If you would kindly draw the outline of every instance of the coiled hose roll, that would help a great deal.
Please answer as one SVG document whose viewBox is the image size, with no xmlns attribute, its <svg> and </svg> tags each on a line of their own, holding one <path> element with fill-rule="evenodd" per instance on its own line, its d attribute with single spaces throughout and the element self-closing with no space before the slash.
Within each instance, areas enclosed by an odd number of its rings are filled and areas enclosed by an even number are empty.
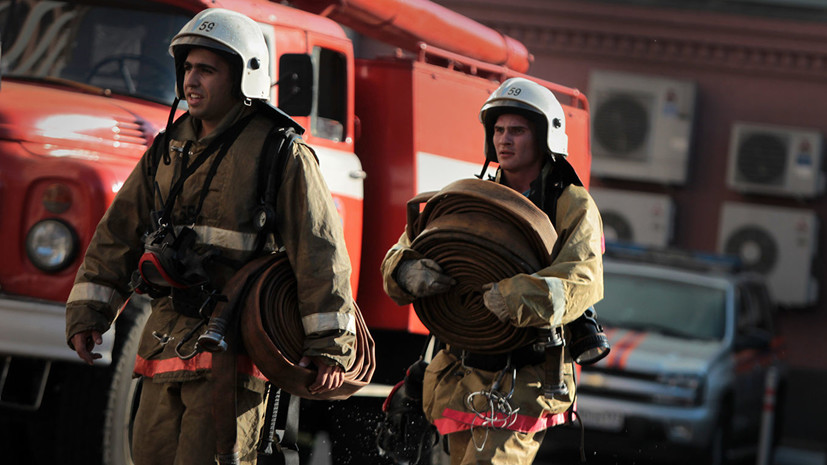
<svg viewBox="0 0 827 465">
<path fill-rule="evenodd" d="M 534 342 L 537 336 L 536 328 L 519 328 L 501 321 L 483 305 L 483 286 L 522 273 L 530 274 L 551 264 L 557 234 L 546 214 L 525 197 L 505 186 L 493 182 L 474 179 L 465 179 L 450 184 L 440 191 L 420 194 L 408 202 L 407 234 L 411 242 L 411 248 L 440 264 L 444 271 L 456 280 L 456 284 L 449 292 L 415 300 L 413 304 L 418 317 L 429 330 L 444 342 L 458 348 L 485 354 L 497 354 L 506 353 Z M 424 201 L 426 206 L 420 211 L 420 206 Z"/>
<path fill-rule="evenodd" d="M 344 384 L 336 390 L 319 394 L 312 394 L 306 389 L 315 379 L 316 371 L 296 365 L 302 356 L 304 337 L 304 332 L 298 307 L 296 280 L 286 254 L 278 253 L 254 260 L 239 271 L 225 288 L 225 293 L 240 306 L 240 327 L 243 344 L 254 363 L 270 382 L 291 394 L 304 398 L 334 400 L 347 398 L 369 383 L 375 369 L 375 349 L 374 342 L 355 302 L 356 332 L 357 339 L 355 347 L 356 357 L 352 366 L 346 371 Z"/>
</svg>

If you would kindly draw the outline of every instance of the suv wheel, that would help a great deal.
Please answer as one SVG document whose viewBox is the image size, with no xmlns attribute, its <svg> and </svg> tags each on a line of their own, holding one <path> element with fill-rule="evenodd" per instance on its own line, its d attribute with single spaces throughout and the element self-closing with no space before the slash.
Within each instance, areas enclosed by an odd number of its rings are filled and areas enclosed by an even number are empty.
<svg viewBox="0 0 827 465">
<path fill-rule="evenodd" d="M 722 465 L 726 463 L 725 456 L 726 449 L 725 444 L 725 433 L 723 425 L 718 424 L 713 433 L 707 455 L 706 462 L 710 465 Z"/>
<path fill-rule="evenodd" d="M 727 456 L 730 439 L 730 430 L 728 420 L 730 416 L 725 408 L 723 413 L 719 416 L 718 420 L 715 424 L 715 428 L 710 438 L 709 444 L 706 450 L 701 453 L 699 459 L 698 463 L 713 465 L 723 465 L 727 463 Z"/>
</svg>

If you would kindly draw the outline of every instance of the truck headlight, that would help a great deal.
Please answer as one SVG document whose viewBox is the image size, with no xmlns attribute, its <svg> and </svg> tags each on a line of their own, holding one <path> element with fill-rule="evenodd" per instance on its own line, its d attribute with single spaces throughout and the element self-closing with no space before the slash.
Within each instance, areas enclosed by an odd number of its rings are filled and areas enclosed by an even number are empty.
<svg viewBox="0 0 827 465">
<path fill-rule="evenodd" d="M 39 269 L 45 272 L 55 272 L 65 269 L 75 258 L 78 248 L 78 241 L 75 231 L 66 223 L 57 219 L 46 219 L 35 224 L 28 233 L 26 239 L 26 252 L 32 263 Z"/>
</svg>

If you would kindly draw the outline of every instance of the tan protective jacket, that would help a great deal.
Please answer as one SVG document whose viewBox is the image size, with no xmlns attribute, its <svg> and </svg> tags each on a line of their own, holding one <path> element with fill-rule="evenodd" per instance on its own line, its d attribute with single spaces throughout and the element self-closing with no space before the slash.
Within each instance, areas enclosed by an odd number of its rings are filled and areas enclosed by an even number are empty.
<svg viewBox="0 0 827 465">
<path fill-rule="evenodd" d="M 161 208 L 173 183 L 181 175 L 183 160 L 179 150 L 192 140 L 190 163 L 203 152 L 212 139 L 252 112 L 257 112 L 230 148 L 212 180 L 200 214 L 193 224 L 183 224 L 198 203 L 216 151 L 188 178 L 174 204 L 172 222 L 176 227 L 191 226 L 197 234 L 197 247 L 213 247 L 220 251 L 222 257 L 244 264 L 253 258 L 257 234 L 252 220 L 259 203 L 259 166 L 265 138 L 275 124 L 275 120 L 263 111 L 239 104 L 210 136 L 197 140 L 200 122 L 190 117 L 174 127 L 169 141 L 171 165 L 159 160 L 155 179 L 161 195 L 153 195 L 154 181 L 147 173 L 148 150 L 125 182 L 97 227 L 67 302 L 67 339 L 84 330 L 107 331 L 129 291 L 129 281 L 143 251 L 143 234 L 156 228 L 150 224 L 150 211 Z M 285 248 L 297 279 L 299 306 L 305 331 L 304 355 L 326 357 L 332 363 L 347 368 L 354 358 L 355 319 L 350 282 L 351 269 L 340 220 L 312 149 L 300 140 L 294 144 L 291 156 L 287 159 L 277 201 L 276 235 L 270 239 L 268 249 Z M 183 381 L 204 376 L 211 368 L 211 353 L 201 353 L 186 361 L 175 355 L 175 347 L 201 319 L 184 316 L 174 309 L 171 297 L 152 300 L 152 311 L 143 333 L 134 372 L 161 381 Z M 223 264 L 208 268 L 212 285 L 219 290 L 237 270 L 235 266 Z M 191 352 L 199 332 L 180 351 L 185 354 Z M 246 372 L 261 377 L 251 363 L 246 363 Z"/>
<path fill-rule="evenodd" d="M 570 185 L 565 188 L 557 201 L 556 229 L 558 233 L 553 264 L 532 274 L 520 274 L 497 283 L 507 305 L 511 323 L 517 326 L 544 326 L 559 327 L 576 319 L 603 297 L 602 262 L 602 223 L 597 207 L 588 192 L 582 186 Z M 426 416 L 445 434 L 482 424 L 481 419 L 465 404 L 469 394 L 490 388 L 498 373 L 464 367 L 461 361 L 444 349 L 436 355 L 426 370 L 423 402 Z M 549 399 L 543 395 L 542 385 L 545 378 L 545 367 L 541 365 L 527 366 L 518 371 L 511 406 L 520 410 L 509 429 L 526 432 L 538 431 L 565 421 L 563 414 L 572 404 L 576 387 L 574 383 L 570 356 L 567 349 L 564 355 L 567 362 L 564 379 L 570 394 Z M 400 305 L 411 303 L 415 299 L 394 280 L 394 274 L 401 261 L 422 257 L 412 249 L 405 233 L 397 244 L 389 250 L 381 266 L 386 291 L 391 298 Z M 508 392 L 511 387 L 510 376 L 506 376 L 501 391 Z M 542 177 L 548 174 L 551 165 L 547 165 Z"/>
</svg>

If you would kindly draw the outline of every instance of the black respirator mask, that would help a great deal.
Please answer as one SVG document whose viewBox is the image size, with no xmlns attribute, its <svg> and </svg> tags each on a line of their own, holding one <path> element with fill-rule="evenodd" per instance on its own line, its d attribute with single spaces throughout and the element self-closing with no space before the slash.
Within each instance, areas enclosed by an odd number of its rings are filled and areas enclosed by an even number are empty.
<svg viewBox="0 0 827 465">
<path fill-rule="evenodd" d="M 172 288 L 184 289 L 200 286 L 209 282 L 203 266 L 213 254 L 200 254 L 195 251 L 194 247 L 197 236 L 194 230 L 188 227 L 183 227 L 176 233 L 171 225 L 166 225 L 147 235 L 144 245 L 144 252 L 139 261 L 138 269 L 133 277 L 132 287 L 138 294 L 146 294 L 153 298 L 169 294 Z"/>
</svg>

